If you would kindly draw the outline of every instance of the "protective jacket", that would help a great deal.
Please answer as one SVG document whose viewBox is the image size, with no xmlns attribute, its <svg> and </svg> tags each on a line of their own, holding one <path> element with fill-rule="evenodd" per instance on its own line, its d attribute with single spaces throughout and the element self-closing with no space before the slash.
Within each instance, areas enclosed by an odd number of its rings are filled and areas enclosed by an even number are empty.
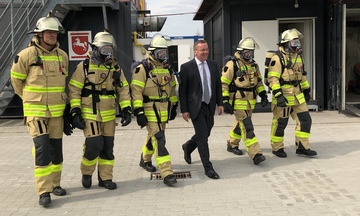
<svg viewBox="0 0 360 216">
<path fill-rule="evenodd" d="M 176 84 L 176 80 L 174 74 L 170 71 L 171 69 L 164 68 L 163 64 L 155 60 L 149 54 L 147 55 L 148 65 L 151 70 L 147 72 L 142 64 L 135 68 L 132 75 L 132 84 L 131 88 L 132 92 L 134 110 L 141 107 L 144 107 L 145 115 L 149 122 L 155 122 L 162 123 L 168 121 L 168 110 L 170 105 L 174 105 L 178 100 L 175 92 Z"/>
<path fill-rule="evenodd" d="M 15 59 L 15 61 L 11 69 L 11 80 L 15 93 L 21 97 L 23 101 L 24 116 L 48 117 L 58 117 L 62 116 L 64 111 L 67 97 L 65 91 L 65 83 L 68 72 L 68 56 L 64 51 L 59 48 L 59 43 L 57 43 L 53 49 L 49 51 L 41 47 L 36 36 L 35 35 L 30 46 L 20 52 Z"/>
<path fill-rule="evenodd" d="M 107 122 L 116 119 L 117 99 L 117 95 L 119 95 L 119 104 L 122 109 L 131 106 L 128 83 L 121 68 L 117 64 L 115 59 L 110 67 L 103 64 L 98 65 L 90 59 L 89 55 L 88 68 L 86 65 L 84 71 L 84 62 L 79 63 L 69 83 L 69 95 L 71 108 L 80 107 L 83 118 L 100 122 Z M 114 77 L 119 77 L 119 79 L 115 81 Z"/>
<path fill-rule="evenodd" d="M 235 110 L 254 110 L 256 103 L 256 97 L 260 92 L 265 91 L 258 65 L 254 62 L 250 63 L 243 60 L 238 52 L 234 53 L 235 60 L 227 62 L 222 71 L 222 75 L 221 79 L 222 85 L 222 93 L 223 97 L 229 97 L 229 102 Z M 235 68 L 238 71 L 234 71 Z"/>
<path fill-rule="evenodd" d="M 278 92 L 282 92 L 282 93 L 286 98 L 288 102 L 287 105 L 289 106 L 298 105 L 306 102 L 305 101 L 303 90 L 305 89 L 309 89 L 310 87 L 306 77 L 306 73 L 304 67 L 303 60 L 301 55 L 296 53 L 286 53 L 283 47 L 279 47 L 279 49 L 284 58 L 284 69 L 282 70 L 280 59 L 277 55 L 273 56 L 270 62 L 269 68 L 268 79 L 271 88 L 274 94 L 273 93 L 272 104 L 278 104 L 275 97 Z"/>
</svg>

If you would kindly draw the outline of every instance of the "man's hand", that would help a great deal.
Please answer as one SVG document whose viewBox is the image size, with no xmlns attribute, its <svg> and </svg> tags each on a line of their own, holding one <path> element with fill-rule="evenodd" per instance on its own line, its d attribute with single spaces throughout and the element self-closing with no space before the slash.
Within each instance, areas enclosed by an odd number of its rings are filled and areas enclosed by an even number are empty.
<svg viewBox="0 0 360 216">
<path fill-rule="evenodd" d="M 169 120 L 174 120 L 175 119 L 177 115 L 177 111 L 178 103 L 177 103 L 173 105 L 172 106 L 169 112 L 170 112 L 169 115 Z"/>
<path fill-rule="evenodd" d="M 263 107 L 267 106 L 268 102 L 268 98 L 266 92 L 267 91 L 263 91 L 259 93 L 259 95 L 261 98 L 261 106 Z"/>
<path fill-rule="evenodd" d="M 132 110 L 130 106 L 129 106 L 127 107 L 126 107 L 122 109 L 122 113 L 121 126 L 127 126 L 129 123 L 130 125 L 131 119 Z"/>
<path fill-rule="evenodd" d="M 182 113 L 183 118 L 187 123 L 189 121 L 190 117 L 190 113 L 188 112 L 183 112 L 185 113 Z"/>
<path fill-rule="evenodd" d="M 134 111 L 135 117 L 136 115 L 137 123 L 141 128 L 142 128 L 146 126 L 148 122 L 147 118 L 144 113 L 144 108 L 142 107 L 138 108 L 137 107 Z"/>
<path fill-rule="evenodd" d="M 73 132 L 72 120 L 70 110 L 70 106 L 71 105 L 67 104 L 63 114 L 64 126 L 63 131 L 65 135 L 70 136 Z"/>
<path fill-rule="evenodd" d="M 71 110 L 72 121 L 73 123 L 73 128 L 77 128 L 83 130 L 85 127 L 85 120 L 82 118 L 81 113 L 81 109 L 78 107 L 76 107 Z"/>
<path fill-rule="evenodd" d="M 305 100 L 307 103 L 310 101 L 310 88 L 306 89 L 304 89 L 303 92 Z"/>
<path fill-rule="evenodd" d="M 286 103 L 288 103 L 288 101 L 282 94 L 280 95 L 276 98 L 277 102 L 277 106 L 280 107 L 287 107 Z"/>
<path fill-rule="evenodd" d="M 223 111 L 228 114 L 233 114 L 233 108 L 229 103 L 229 98 L 228 96 L 224 96 L 223 99 Z"/>
</svg>

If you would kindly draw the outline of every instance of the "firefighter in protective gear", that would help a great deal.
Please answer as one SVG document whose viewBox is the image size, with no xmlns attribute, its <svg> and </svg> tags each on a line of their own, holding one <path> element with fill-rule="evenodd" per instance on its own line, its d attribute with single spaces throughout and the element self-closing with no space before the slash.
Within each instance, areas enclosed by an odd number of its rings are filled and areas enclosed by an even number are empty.
<svg viewBox="0 0 360 216">
<path fill-rule="evenodd" d="M 148 51 L 150 51 L 147 55 L 145 63 L 138 66 L 133 70 L 131 88 L 134 111 L 138 125 L 142 127 L 146 126 L 148 133 L 144 144 L 142 148 L 142 152 L 139 165 L 149 172 L 155 172 L 156 168 L 152 164 L 151 159 L 153 154 L 155 154 L 156 163 L 165 184 L 171 186 L 177 182 L 173 172 L 169 153 L 165 146 L 165 126 L 168 121 L 175 119 L 178 99 L 175 93 L 176 81 L 173 72 L 168 63 L 168 53 L 167 38 L 160 34 L 156 34 L 152 39 Z"/>
<path fill-rule="evenodd" d="M 291 116 L 296 123 L 295 136 L 296 154 L 311 156 L 317 155 L 317 152 L 310 149 L 309 139 L 312 121 L 308 110 L 307 103 L 310 99 L 310 87 L 306 77 L 306 73 L 301 55 L 302 51 L 300 40 L 302 35 L 297 29 L 290 29 L 283 32 L 281 36 L 281 40 L 279 44 L 279 50 L 283 56 L 283 63 L 277 54 L 273 56 L 270 62 L 269 67 L 268 79 L 272 92 L 272 107 L 273 117 L 270 141 L 271 139 L 272 153 L 277 156 L 283 158 L 288 157 L 284 149 L 284 131 L 288 123 L 289 116 Z"/>
<path fill-rule="evenodd" d="M 82 184 L 84 188 L 90 188 L 92 184 L 92 177 L 97 165 L 98 171 L 98 185 L 107 189 L 117 189 L 116 183 L 112 181 L 113 177 L 114 156 L 113 152 L 116 121 L 116 111 L 119 104 L 122 111 L 122 126 L 128 125 L 131 120 L 131 103 L 128 83 L 124 75 L 123 71 L 118 65 L 113 56 L 114 51 L 116 47 L 114 39 L 112 35 L 106 31 L 96 34 L 92 43 L 92 52 L 89 52 L 88 57 L 83 62 L 79 63 L 69 82 L 69 91 L 71 111 L 73 118 L 73 126 L 83 130 L 85 141 L 83 148 L 83 153 L 80 167 L 82 175 Z"/>
<path fill-rule="evenodd" d="M 243 140 L 247 151 L 254 164 L 256 165 L 262 162 L 267 158 L 262 154 L 260 146 L 254 132 L 254 129 L 251 117 L 256 104 L 257 95 L 261 96 L 261 104 L 263 107 L 267 105 L 268 101 L 266 92 L 263 84 L 261 75 L 258 66 L 254 60 L 254 50 L 260 48 L 252 37 L 243 38 L 239 43 L 233 58 L 226 63 L 222 70 L 222 75 L 221 79 L 222 83 L 222 90 L 224 109 L 225 113 L 234 114 L 236 119 L 229 134 L 229 138 L 227 141 L 227 151 L 231 152 L 237 155 L 241 155 L 243 154 L 239 147 L 239 143 L 241 139 Z"/>
<path fill-rule="evenodd" d="M 39 204 L 43 206 L 48 206 L 51 202 L 50 192 L 58 196 L 62 196 L 66 194 L 66 190 L 60 187 L 60 183 L 62 168 L 63 157 L 62 146 L 62 137 L 64 126 L 64 121 L 63 116 L 66 104 L 67 96 L 65 92 L 65 83 L 68 72 L 68 56 L 64 51 L 59 48 L 59 44 L 57 40 L 57 34 L 64 29 L 57 19 L 52 17 L 45 17 L 38 20 L 36 25 L 36 29 L 30 33 L 35 33 L 29 46 L 20 52 L 15 59 L 11 69 L 11 82 L 16 94 L 22 98 L 25 121 L 29 132 L 34 141 L 33 153 L 35 160 L 35 175 L 36 191 L 39 196 Z"/>
</svg>

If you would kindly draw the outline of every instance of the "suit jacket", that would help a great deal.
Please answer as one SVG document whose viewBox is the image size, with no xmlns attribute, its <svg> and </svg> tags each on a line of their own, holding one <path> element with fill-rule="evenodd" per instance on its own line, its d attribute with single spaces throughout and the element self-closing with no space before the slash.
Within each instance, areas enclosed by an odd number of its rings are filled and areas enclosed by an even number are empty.
<svg viewBox="0 0 360 216">
<path fill-rule="evenodd" d="M 180 107 L 181 113 L 189 112 L 191 119 L 195 119 L 197 116 L 200 110 L 203 91 L 202 86 L 201 79 L 196 61 L 193 59 L 181 65 L 180 72 L 180 80 L 179 91 Z M 209 106 L 210 106 L 210 113 L 214 116 L 215 112 L 216 105 L 223 106 L 222 91 L 220 76 L 216 62 L 210 60 L 206 60 L 210 71 L 211 85 L 211 91 L 212 93 Z"/>
</svg>

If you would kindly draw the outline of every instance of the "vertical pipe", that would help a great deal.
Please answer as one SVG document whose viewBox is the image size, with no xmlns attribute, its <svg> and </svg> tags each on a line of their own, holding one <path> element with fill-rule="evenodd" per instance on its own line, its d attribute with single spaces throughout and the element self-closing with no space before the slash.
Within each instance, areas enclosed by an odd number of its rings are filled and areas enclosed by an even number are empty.
<svg viewBox="0 0 360 216">
<path fill-rule="evenodd" d="M 12 54 L 14 54 L 15 47 L 14 42 L 14 19 L 13 15 L 14 17 L 13 12 L 13 0 L 11 0 L 10 6 L 11 22 L 10 20 L 11 24 L 11 40 L 12 50 Z"/>
<path fill-rule="evenodd" d="M 103 3 L 102 8 L 103 16 L 104 24 L 104 28 L 107 29 L 108 29 L 107 15 L 106 11 L 106 7 Z"/>
</svg>

